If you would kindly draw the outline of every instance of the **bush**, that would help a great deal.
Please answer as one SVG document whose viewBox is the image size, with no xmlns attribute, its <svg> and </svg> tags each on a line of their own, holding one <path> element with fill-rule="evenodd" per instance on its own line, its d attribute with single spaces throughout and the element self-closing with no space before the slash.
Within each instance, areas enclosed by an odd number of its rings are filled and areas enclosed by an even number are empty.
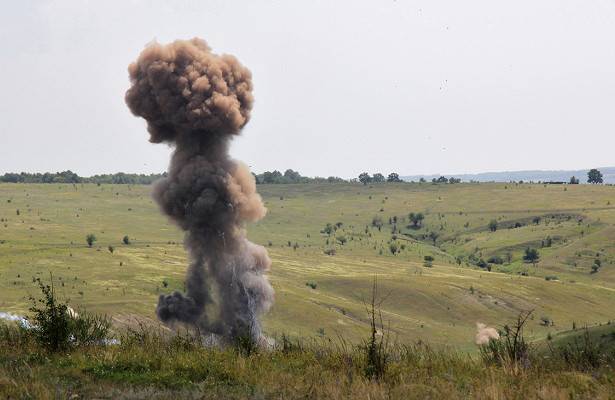
<svg viewBox="0 0 615 400">
<path fill-rule="evenodd" d="M 492 256 L 486 261 L 493 264 L 496 264 L 500 265 L 504 263 L 504 260 L 499 256 Z"/>
<path fill-rule="evenodd" d="M 71 345 L 75 346 L 99 344 L 108 339 L 111 326 L 111 321 L 105 316 L 89 313 L 81 310 L 78 315 L 74 315 L 70 319 Z"/>
<path fill-rule="evenodd" d="M 128 245 L 130 244 L 130 240 L 128 236 L 126 235 L 125 235 L 122 240 L 123 244 Z"/>
<path fill-rule="evenodd" d="M 328 234 L 326 235 L 330 235 L 333 233 L 334 229 L 333 225 L 331 223 L 327 223 L 325 227 L 321 230 L 321 233 Z"/>
<path fill-rule="evenodd" d="M 580 370 L 590 370 L 595 369 L 614 361 L 615 355 L 610 355 L 604 345 L 593 341 L 591 336 L 587 328 L 585 328 L 583 335 L 579 337 L 575 337 L 572 342 L 560 347 L 551 350 L 553 356 L 563 361 L 570 367 Z"/>
<path fill-rule="evenodd" d="M 515 374 L 529 367 L 532 349 L 526 340 L 523 333 L 525 324 L 533 312 L 531 310 L 526 312 L 521 312 L 512 326 L 505 325 L 503 329 L 500 333 L 500 338 L 491 340 L 480 347 L 480 355 L 483 361 L 487 364 L 492 364 L 508 368 Z"/>
<path fill-rule="evenodd" d="M 391 242 L 389 245 L 389 249 L 391 253 L 391 254 L 395 255 L 399 250 L 399 247 L 397 243 L 395 242 Z"/>
<path fill-rule="evenodd" d="M 382 228 L 383 224 L 382 218 L 380 216 L 377 216 L 373 217 L 371 225 L 374 227 L 378 228 L 379 230 Z"/>
<path fill-rule="evenodd" d="M 89 247 L 92 247 L 93 243 L 97 240 L 96 236 L 94 234 L 90 233 L 91 234 L 86 235 L 86 241 Z"/>
<path fill-rule="evenodd" d="M 102 342 L 107 338 L 111 327 L 111 321 L 106 317 L 83 312 L 77 314 L 65 303 L 60 302 L 56 296 L 52 279 L 49 285 L 43 284 L 40 279 L 35 279 L 44 297 L 37 299 L 31 298 L 33 304 L 30 310 L 34 315 L 31 319 L 33 327 L 29 332 L 40 345 L 50 351 L 61 351 L 75 346 L 90 345 Z"/>
<path fill-rule="evenodd" d="M 70 343 L 70 318 L 67 305 L 59 302 L 56 297 L 53 285 L 53 279 L 50 285 L 44 285 L 38 277 L 36 280 L 43 295 L 41 299 L 30 298 L 33 304 L 30 310 L 33 314 L 32 320 L 34 325 L 32 332 L 36 341 L 43 347 L 51 351 L 56 351 L 63 350 L 69 347 Z"/>
<path fill-rule="evenodd" d="M 552 325 L 553 323 L 553 322 L 549 316 L 543 315 L 545 316 L 541 316 L 540 319 L 541 325 L 546 326 Z"/>
<path fill-rule="evenodd" d="M 306 282 L 306 286 L 310 287 L 312 289 L 316 289 L 317 287 L 317 283 L 315 282 Z"/>
</svg>

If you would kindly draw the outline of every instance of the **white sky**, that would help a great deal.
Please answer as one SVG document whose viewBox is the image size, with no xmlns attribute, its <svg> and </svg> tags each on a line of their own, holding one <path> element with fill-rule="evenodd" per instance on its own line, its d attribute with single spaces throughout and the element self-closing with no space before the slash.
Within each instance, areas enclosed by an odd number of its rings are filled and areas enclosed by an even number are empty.
<svg viewBox="0 0 615 400">
<path fill-rule="evenodd" d="M 305 175 L 352 177 L 363 171 L 404 174 L 469 172 L 529 169 L 570 169 L 615 164 L 615 0 L 503 0 L 248 1 L 76 1 L 3 1 L 0 21 L 0 171 L 52 171 L 70 169 L 82 175 L 107 172 L 159 172 L 167 168 L 169 147 L 149 144 L 144 122 L 132 116 L 122 100 L 128 83 L 126 67 L 152 38 L 162 42 L 197 36 L 204 38 L 216 52 L 234 54 L 253 72 L 256 101 L 251 121 L 231 148 L 233 156 L 250 164 L 254 171 L 293 168 Z"/>
</svg>

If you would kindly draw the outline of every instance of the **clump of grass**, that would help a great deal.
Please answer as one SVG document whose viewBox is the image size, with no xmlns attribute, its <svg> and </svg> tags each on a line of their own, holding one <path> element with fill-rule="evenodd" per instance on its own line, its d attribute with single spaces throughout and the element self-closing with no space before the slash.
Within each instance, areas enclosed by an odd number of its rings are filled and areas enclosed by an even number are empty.
<svg viewBox="0 0 615 400">
<path fill-rule="evenodd" d="M 500 339 L 492 339 L 487 343 L 480 347 L 480 355 L 482 360 L 488 365 L 495 365 L 503 367 L 516 374 L 522 370 L 529 368 L 532 355 L 533 349 L 524 337 L 524 328 L 533 311 L 521 312 L 517 317 L 516 321 L 511 325 L 505 325 L 500 333 Z"/>
<path fill-rule="evenodd" d="M 607 366 L 615 361 L 615 352 L 609 352 L 605 345 L 593 340 L 589 331 L 586 326 L 582 335 L 574 337 L 571 342 L 559 347 L 550 347 L 551 354 L 554 359 L 558 359 L 562 361 L 570 368 L 583 371 L 589 371 L 597 369 L 603 366 Z"/>
</svg>

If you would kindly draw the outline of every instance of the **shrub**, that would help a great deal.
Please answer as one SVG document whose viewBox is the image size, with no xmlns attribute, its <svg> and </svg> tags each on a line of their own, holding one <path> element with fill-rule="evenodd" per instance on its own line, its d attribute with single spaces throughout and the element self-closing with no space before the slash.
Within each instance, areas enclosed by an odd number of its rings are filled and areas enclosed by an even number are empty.
<svg viewBox="0 0 615 400">
<path fill-rule="evenodd" d="M 500 265 L 504 263 L 504 261 L 501 257 L 496 255 L 497 256 L 492 256 L 486 261 L 493 264 L 497 264 Z"/>
<path fill-rule="evenodd" d="M 553 322 L 549 316 L 544 315 L 540 317 L 540 319 L 541 325 L 546 326 L 552 325 L 553 323 Z"/>
<path fill-rule="evenodd" d="M 389 361 L 388 340 L 388 334 L 385 334 L 381 311 L 379 307 L 381 303 L 377 298 L 377 284 L 376 279 L 374 279 L 371 302 L 367 311 L 370 319 L 370 338 L 364 342 L 362 349 L 365 355 L 365 364 L 363 369 L 365 377 L 369 379 L 373 379 L 379 381 L 383 379 L 385 375 Z"/>
<path fill-rule="evenodd" d="M 377 216 L 373 217 L 371 225 L 374 227 L 378 228 L 379 230 L 381 229 L 383 225 L 382 219 L 380 216 Z"/>
<path fill-rule="evenodd" d="M 98 344 L 103 342 L 108 338 L 111 326 L 111 321 L 105 316 L 89 313 L 81 310 L 78 315 L 72 316 L 70 320 L 71 344 L 75 346 Z"/>
<path fill-rule="evenodd" d="M 77 314 L 65 303 L 60 302 L 56 296 L 52 277 L 50 285 L 44 285 L 38 277 L 36 280 L 43 295 L 41 299 L 30 298 L 33 304 L 30 310 L 33 314 L 32 320 L 33 326 L 29 332 L 40 345 L 50 351 L 58 351 L 65 350 L 71 347 L 100 343 L 108 337 L 112 322 L 105 316 L 100 316 L 83 311 Z"/>
<path fill-rule="evenodd" d="M 595 369 L 614 361 L 614 356 L 607 351 L 604 344 L 596 343 L 592 338 L 586 327 L 583 334 L 579 337 L 575 337 L 573 341 L 557 348 L 551 348 L 552 356 L 561 360 L 570 367 L 580 370 L 588 370 Z"/>
<path fill-rule="evenodd" d="M 529 367 L 532 349 L 524 336 L 524 327 L 533 311 L 526 311 L 519 314 L 513 326 L 505 325 L 500 333 L 500 338 L 491 340 L 480 347 L 480 355 L 483 361 L 487 364 L 492 364 L 506 367 L 515 374 Z"/>
<path fill-rule="evenodd" d="M 126 235 L 125 235 L 122 240 L 123 244 L 128 245 L 130 244 L 130 240 L 128 236 Z"/>
<path fill-rule="evenodd" d="M 86 241 L 89 247 L 92 247 L 93 243 L 97 240 L 96 236 L 94 234 L 90 233 L 91 234 L 86 235 Z"/>
<path fill-rule="evenodd" d="M 325 227 L 321 230 L 321 233 L 328 234 L 326 235 L 330 235 L 333 233 L 334 229 L 333 225 L 331 223 L 327 223 Z"/>
<path fill-rule="evenodd" d="M 535 265 L 538 261 L 540 257 L 538 250 L 533 248 L 528 247 L 525 251 L 523 258 L 524 261 L 527 262 L 531 263 Z"/>
<path fill-rule="evenodd" d="M 497 230 L 498 226 L 497 220 L 494 219 L 489 222 L 488 227 L 491 232 L 495 232 Z"/>
<path fill-rule="evenodd" d="M 306 286 L 310 287 L 312 289 L 316 289 L 317 287 L 317 283 L 315 282 L 309 281 L 311 282 L 306 282 Z"/>
<path fill-rule="evenodd" d="M 391 253 L 391 254 L 395 255 L 399 250 L 399 248 L 396 242 L 391 242 L 389 245 L 389 249 Z"/>
<path fill-rule="evenodd" d="M 41 299 L 30 298 L 33 304 L 30 310 L 33 314 L 32 320 L 34 325 L 32 332 L 36 341 L 43 347 L 51 351 L 58 351 L 68 348 L 70 343 L 70 318 L 67 305 L 58 301 L 55 292 L 53 284 L 53 279 L 50 285 L 44 285 L 38 277 L 36 280 L 43 296 Z"/>
</svg>

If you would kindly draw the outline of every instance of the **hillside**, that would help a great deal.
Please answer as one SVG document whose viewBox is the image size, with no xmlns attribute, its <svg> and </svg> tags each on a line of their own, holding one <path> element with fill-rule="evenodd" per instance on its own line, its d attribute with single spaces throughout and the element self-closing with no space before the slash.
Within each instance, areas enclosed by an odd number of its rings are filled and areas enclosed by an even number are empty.
<svg viewBox="0 0 615 400">
<path fill-rule="evenodd" d="M 579 170 L 534 170 L 514 171 L 488 172 L 472 174 L 446 174 L 447 177 L 454 177 L 466 182 L 474 181 L 479 182 L 509 182 L 513 181 L 517 182 L 521 181 L 528 182 L 568 182 L 572 176 L 580 179 L 582 183 L 586 183 L 587 175 L 589 169 L 581 169 Z M 603 174 L 604 183 L 612 184 L 615 183 L 615 167 L 600 167 L 599 169 Z M 430 175 L 416 175 L 402 176 L 401 178 L 406 181 L 418 181 L 422 178 L 430 181 L 443 175 L 439 174 L 432 174 Z"/>
<path fill-rule="evenodd" d="M 428 184 L 383 184 L 368 186 L 353 184 L 315 185 L 258 185 L 270 213 L 262 222 L 248 227 L 250 239 L 267 247 L 273 261 L 271 279 L 276 290 L 276 303 L 265 321 L 265 331 L 271 335 L 287 334 L 293 337 L 342 337 L 354 343 L 365 337 L 368 327 L 364 301 L 369 299 L 373 278 L 377 277 L 384 318 L 396 341 L 405 342 L 421 339 L 436 345 L 447 344 L 472 351 L 476 321 L 498 327 L 512 320 L 520 310 L 536 309 L 526 334 L 537 340 L 570 329 L 573 322 L 579 326 L 603 323 L 615 318 L 615 244 L 615 187 L 582 185 L 562 186 L 491 184 L 432 185 Z M 158 295 L 182 288 L 186 262 L 181 233 L 160 215 L 150 198 L 148 186 L 114 185 L 55 185 L 0 184 L 0 311 L 25 314 L 29 305 L 28 295 L 34 292 L 33 276 L 48 280 L 52 271 L 60 294 L 75 307 L 111 315 L 117 324 L 130 325 L 137 318 L 152 318 Z M 539 249 L 540 260 L 535 267 L 522 261 L 524 250 L 529 246 Z M 424 212 L 425 218 L 420 229 L 409 228 L 408 212 Z M 503 264 L 490 264 L 491 272 L 475 265 L 477 260 L 487 260 L 498 255 Z M 90 249 L 84 240 L 87 233 L 95 233 L 97 240 Z M 499 225 L 495 233 L 488 230 L 488 222 L 495 219 Z M 433 256 L 432 267 L 425 267 L 424 256 Z M 601 265 L 597 273 L 590 273 L 597 259 Z M 123 236 L 129 235 L 130 245 L 121 244 Z M 332 225 L 330 235 L 324 232 L 328 223 Z M 323 251 L 335 249 L 335 255 L 327 255 Z M 435 244 L 429 235 L 437 232 Z"/>
</svg>

